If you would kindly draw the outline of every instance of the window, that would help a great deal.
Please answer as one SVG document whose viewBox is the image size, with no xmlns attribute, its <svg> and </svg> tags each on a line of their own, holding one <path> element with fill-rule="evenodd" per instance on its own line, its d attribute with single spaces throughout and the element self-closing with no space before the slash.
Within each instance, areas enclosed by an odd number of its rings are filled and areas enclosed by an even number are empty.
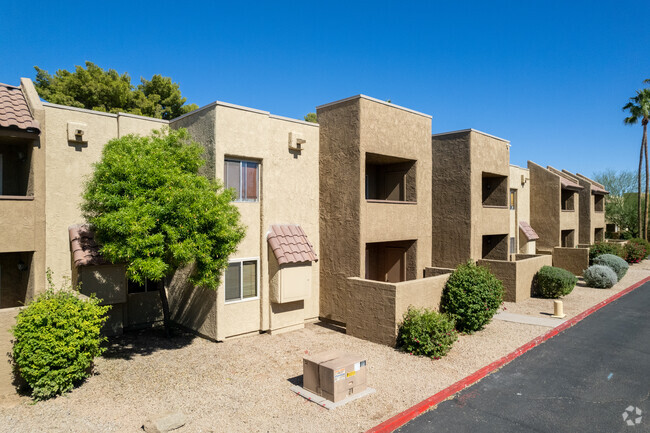
<svg viewBox="0 0 650 433">
<path fill-rule="evenodd" d="M 162 281 L 154 281 L 147 279 L 144 284 L 140 284 L 134 281 L 127 280 L 127 288 L 129 294 L 137 293 L 154 292 L 158 292 Z"/>
<path fill-rule="evenodd" d="M 251 298 L 256 298 L 258 282 L 257 275 L 257 259 L 245 260 L 231 261 L 228 266 L 225 273 L 225 298 L 226 302 L 238 301 Z"/>
<path fill-rule="evenodd" d="M 510 252 L 511 254 L 515 254 L 517 253 L 516 248 L 516 238 L 514 237 L 510 237 Z"/>
<path fill-rule="evenodd" d="M 231 188 L 235 189 L 235 201 L 258 201 L 258 168 L 259 164 L 257 162 L 234 160 L 225 160 L 225 171 L 224 176 L 226 188 Z"/>
<path fill-rule="evenodd" d="M 517 190 L 515 189 L 511 189 L 510 192 L 510 210 L 516 210 L 517 202 Z"/>
</svg>

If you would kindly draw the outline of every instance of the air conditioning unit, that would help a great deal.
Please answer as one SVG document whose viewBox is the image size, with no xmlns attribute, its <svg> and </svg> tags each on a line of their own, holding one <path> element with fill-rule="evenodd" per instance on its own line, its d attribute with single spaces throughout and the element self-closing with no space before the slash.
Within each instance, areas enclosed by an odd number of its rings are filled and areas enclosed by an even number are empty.
<svg viewBox="0 0 650 433">
<path fill-rule="evenodd" d="M 87 125 L 83 123 L 73 122 L 67 122 L 68 141 L 71 142 L 81 144 L 87 143 L 88 141 Z"/>
<path fill-rule="evenodd" d="M 290 132 L 289 135 L 289 149 L 297 151 L 301 151 L 304 150 L 304 146 L 306 143 L 306 141 L 303 136 L 302 133 L 296 132 Z"/>
</svg>

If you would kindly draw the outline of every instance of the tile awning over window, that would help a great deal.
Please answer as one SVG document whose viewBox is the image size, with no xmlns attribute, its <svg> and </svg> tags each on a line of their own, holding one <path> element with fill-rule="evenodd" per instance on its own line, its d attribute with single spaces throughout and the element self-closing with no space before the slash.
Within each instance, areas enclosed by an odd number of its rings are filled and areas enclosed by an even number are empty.
<svg viewBox="0 0 650 433">
<path fill-rule="evenodd" d="M 88 225 L 73 225 L 69 227 L 70 246 L 75 267 L 86 266 L 107 264 L 110 263 L 102 257 L 99 251 L 100 247 L 95 240 L 94 232 L 90 229 Z"/>
<path fill-rule="evenodd" d="M 39 122 L 35 120 L 30 112 L 29 108 L 22 91 L 19 87 L 12 86 L 0 83 L 0 127 L 5 128 L 10 128 L 36 134 L 40 133 L 40 127 Z"/>
<path fill-rule="evenodd" d="M 564 189 L 570 190 L 579 191 L 583 189 L 583 187 L 578 184 L 571 181 L 561 176 L 560 177 L 561 187 Z"/>
<path fill-rule="evenodd" d="M 525 221 L 520 221 L 519 223 L 519 227 L 528 240 L 529 241 L 537 240 L 540 238 L 539 237 L 533 228 Z"/>
<path fill-rule="evenodd" d="M 284 225 L 272 225 L 268 234 L 268 242 L 277 260 L 280 265 L 292 263 L 301 263 L 305 262 L 318 261 L 318 258 L 303 229 L 299 225 L 289 224 Z"/>
<path fill-rule="evenodd" d="M 605 195 L 609 194 L 609 192 L 602 188 L 596 185 L 592 184 L 591 187 L 591 193 L 595 195 Z"/>
</svg>

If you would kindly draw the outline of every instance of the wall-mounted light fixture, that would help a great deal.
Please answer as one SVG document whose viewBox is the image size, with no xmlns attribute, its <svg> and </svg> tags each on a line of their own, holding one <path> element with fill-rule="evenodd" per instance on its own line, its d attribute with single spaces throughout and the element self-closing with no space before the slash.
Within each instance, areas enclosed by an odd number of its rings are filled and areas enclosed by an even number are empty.
<svg viewBox="0 0 650 433">
<path fill-rule="evenodd" d="M 26 271 L 28 268 L 27 264 L 24 261 L 20 260 L 19 260 L 17 264 L 17 269 L 22 272 Z"/>
</svg>

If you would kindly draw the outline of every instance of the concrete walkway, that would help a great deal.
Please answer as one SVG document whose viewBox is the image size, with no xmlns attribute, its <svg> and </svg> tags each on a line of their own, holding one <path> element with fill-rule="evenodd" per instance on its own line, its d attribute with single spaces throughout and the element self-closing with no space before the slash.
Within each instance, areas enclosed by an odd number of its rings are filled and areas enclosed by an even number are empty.
<svg viewBox="0 0 650 433">
<path fill-rule="evenodd" d="M 494 316 L 494 319 L 518 323 L 541 326 L 553 328 L 559 325 L 565 321 L 564 319 L 551 318 L 550 315 L 548 318 L 525 315 L 505 312 L 501 311 Z"/>
<path fill-rule="evenodd" d="M 400 428 L 398 432 L 578 432 L 650 432 L 650 282 L 642 286 L 592 314 L 577 324 L 511 362 L 498 371 L 456 395 L 454 399 L 446 401 Z"/>
</svg>

